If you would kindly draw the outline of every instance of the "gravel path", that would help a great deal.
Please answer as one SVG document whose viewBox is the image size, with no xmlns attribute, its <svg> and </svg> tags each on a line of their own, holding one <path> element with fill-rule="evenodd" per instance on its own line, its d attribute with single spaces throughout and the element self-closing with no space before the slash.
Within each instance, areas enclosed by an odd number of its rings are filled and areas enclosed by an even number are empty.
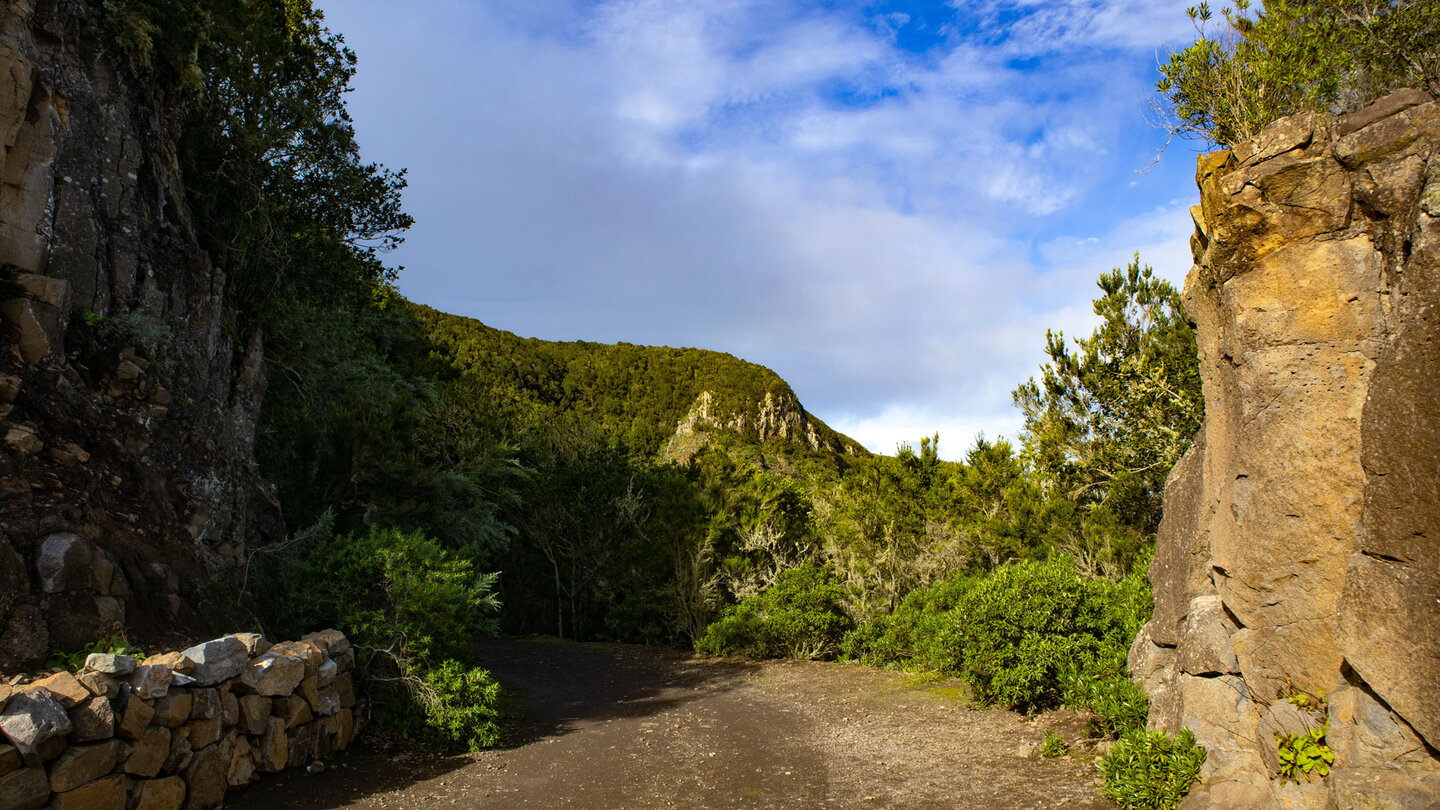
<svg viewBox="0 0 1440 810">
<path fill-rule="evenodd" d="M 453 758 L 387 752 L 364 746 L 333 759 L 318 776 L 290 772 L 231 794 L 227 808 L 385 808 L 763 808 L 1115 808 L 1099 793 L 1095 768 L 1089 759 L 1020 757 L 1017 748 L 1038 744 L 1044 729 L 1054 727 L 1072 741 L 1079 734 L 1080 721 L 1064 712 L 1031 719 L 1010 712 L 971 710 L 954 684 L 922 684 L 905 675 L 851 664 L 709 660 L 674 651 L 625 645 L 495 640 L 480 645 L 482 660 L 517 696 L 519 723 L 510 747 Z"/>
</svg>

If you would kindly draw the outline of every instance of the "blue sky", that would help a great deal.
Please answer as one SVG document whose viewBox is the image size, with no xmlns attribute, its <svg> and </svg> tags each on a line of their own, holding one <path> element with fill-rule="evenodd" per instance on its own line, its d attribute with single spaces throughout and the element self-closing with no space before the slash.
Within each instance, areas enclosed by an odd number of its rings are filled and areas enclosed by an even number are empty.
<svg viewBox="0 0 1440 810">
<path fill-rule="evenodd" d="M 1178 285 L 1187 271 L 1196 143 L 1176 142 L 1151 166 L 1166 135 L 1149 122 L 1157 60 L 1194 37 L 1182 3 L 1157 0 L 813 0 L 427 0 L 402 5 L 374 0 L 319 0 L 331 29 L 340 32 L 361 59 L 350 104 L 366 159 L 409 171 L 405 206 L 417 222 L 389 262 L 404 266 L 399 288 L 411 299 L 530 337 L 699 347 L 725 351 L 780 372 L 811 412 L 880 453 L 939 430 L 942 457 L 959 458 L 978 432 L 1015 437 L 1021 422 L 1008 393 L 1037 370 L 1047 327 L 1088 334 L 1095 278 L 1135 254 Z"/>
</svg>

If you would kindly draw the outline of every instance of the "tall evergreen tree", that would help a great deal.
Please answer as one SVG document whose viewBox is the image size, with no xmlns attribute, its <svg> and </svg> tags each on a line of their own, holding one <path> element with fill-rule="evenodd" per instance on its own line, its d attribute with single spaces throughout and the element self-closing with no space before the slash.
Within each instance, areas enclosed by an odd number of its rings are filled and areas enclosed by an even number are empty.
<svg viewBox="0 0 1440 810">
<path fill-rule="evenodd" d="M 1161 492 L 1168 472 L 1190 444 L 1200 424 L 1203 407 L 1194 332 L 1182 315 L 1179 292 L 1168 281 L 1154 276 L 1152 268 L 1140 264 L 1138 253 L 1129 265 L 1103 274 L 1097 283 L 1103 294 L 1092 307 L 1102 321 L 1090 336 L 1067 343 L 1063 333 L 1047 331 L 1047 353 L 1051 361 L 1042 366 L 1040 380 L 1030 379 L 1013 392 L 1014 403 L 1024 411 L 1024 457 L 1049 495 L 1075 500 L 1083 508 L 1104 507 L 1124 524 L 1148 532 L 1159 526 Z"/>
</svg>

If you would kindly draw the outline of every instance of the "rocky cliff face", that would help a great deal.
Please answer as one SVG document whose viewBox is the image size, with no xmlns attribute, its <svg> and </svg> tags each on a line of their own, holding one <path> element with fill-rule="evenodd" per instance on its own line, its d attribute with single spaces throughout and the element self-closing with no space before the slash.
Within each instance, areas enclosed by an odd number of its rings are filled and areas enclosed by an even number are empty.
<svg viewBox="0 0 1440 810">
<path fill-rule="evenodd" d="M 1197 329 L 1207 415 L 1200 437 L 1169 477 L 1155 565 L 1156 614 L 1131 649 L 1131 667 L 1152 695 L 1151 726 L 1173 732 L 1188 725 L 1209 751 L 1204 782 L 1184 807 L 1431 807 L 1440 805 L 1440 436 L 1440 107 L 1423 93 L 1407 90 L 1345 117 L 1305 115 L 1279 120 L 1250 143 L 1199 159 L 1194 265 L 1185 286 L 1186 308 Z M 1323 781 L 1281 784 L 1276 735 L 1319 727 L 1324 719 L 1278 698 L 1300 692 L 1324 696 L 1336 769 Z"/>
<path fill-rule="evenodd" d="M 232 335 L 226 328 L 223 276 L 198 245 L 189 218 L 175 147 L 179 105 L 152 87 L 132 88 L 111 57 L 97 4 L 75 0 L 17 0 L 0 7 L 0 180 L 0 505 L 0 671 L 13 670 L 120 628 L 150 630 L 217 620 L 233 596 L 248 544 L 283 532 L 278 513 L 253 470 L 252 444 L 263 383 L 261 337 Z"/>
<path fill-rule="evenodd" d="M 664 457 L 674 460 L 686 460 L 706 444 L 706 433 L 718 430 L 728 431 L 763 442 L 773 439 L 789 442 L 813 451 L 823 451 L 857 455 L 865 452 L 852 442 L 828 429 L 821 430 L 792 394 L 767 392 L 764 399 L 756 403 L 754 410 L 725 415 L 718 412 L 713 394 L 709 391 L 702 391 L 688 413 L 677 424 L 676 431 L 664 450 Z"/>
</svg>

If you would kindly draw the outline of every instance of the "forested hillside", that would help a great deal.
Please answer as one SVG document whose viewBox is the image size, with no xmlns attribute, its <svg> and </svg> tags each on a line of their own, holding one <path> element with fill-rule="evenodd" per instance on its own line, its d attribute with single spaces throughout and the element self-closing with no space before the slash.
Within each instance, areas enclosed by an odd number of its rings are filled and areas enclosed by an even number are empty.
<svg viewBox="0 0 1440 810">
<path fill-rule="evenodd" d="M 507 424 L 538 427 L 567 416 L 582 419 L 609 442 L 644 457 L 664 450 L 703 392 L 709 394 L 709 421 L 755 442 L 777 437 L 821 453 L 866 454 L 859 444 L 838 434 L 799 408 L 799 401 L 784 380 L 770 370 L 723 353 L 698 349 L 526 339 L 476 321 L 417 305 L 411 308 L 429 336 L 451 359 L 452 366 L 477 385 L 475 396 L 485 398 L 503 410 Z"/>
</svg>

